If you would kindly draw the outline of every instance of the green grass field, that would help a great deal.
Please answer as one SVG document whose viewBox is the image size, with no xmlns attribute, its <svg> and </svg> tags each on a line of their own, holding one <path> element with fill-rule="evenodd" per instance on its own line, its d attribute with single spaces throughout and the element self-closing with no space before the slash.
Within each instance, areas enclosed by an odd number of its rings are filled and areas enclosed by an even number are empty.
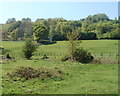
<svg viewBox="0 0 120 96">
<path fill-rule="evenodd" d="M 10 55 L 16 58 L 18 60 L 8 61 L 4 64 L 2 64 L 2 74 L 3 78 L 2 83 L 3 88 L 2 93 L 9 94 L 13 94 L 11 93 L 18 94 L 30 94 L 28 93 L 35 94 L 117 94 L 118 92 L 118 64 L 83 64 L 76 62 L 68 61 L 62 62 L 61 59 L 67 52 L 67 42 L 65 41 L 58 41 L 57 43 L 49 45 L 40 45 L 35 53 L 35 56 L 33 56 L 33 60 L 26 60 L 22 59 L 21 55 L 21 51 L 22 47 L 24 44 L 24 42 L 18 41 L 3 41 L 3 48 L 7 49 Z M 6 74 L 9 73 L 13 72 L 16 68 L 21 66 L 27 66 L 32 67 L 37 69 L 38 68 L 42 67 L 50 69 L 54 69 L 57 68 L 63 72 L 64 73 L 65 73 L 63 76 L 63 80 L 53 80 L 49 78 L 45 79 L 46 80 L 41 81 L 38 79 L 32 79 L 24 81 L 22 81 L 16 80 L 16 81 L 6 78 Z M 101 54 L 103 54 L 103 58 L 117 59 L 118 49 L 118 40 L 83 40 L 81 46 L 91 52 L 96 58 L 101 56 Z M 50 58 L 45 60 L 44 60 L 40 58 L 45 54 Z"/>
</svg>

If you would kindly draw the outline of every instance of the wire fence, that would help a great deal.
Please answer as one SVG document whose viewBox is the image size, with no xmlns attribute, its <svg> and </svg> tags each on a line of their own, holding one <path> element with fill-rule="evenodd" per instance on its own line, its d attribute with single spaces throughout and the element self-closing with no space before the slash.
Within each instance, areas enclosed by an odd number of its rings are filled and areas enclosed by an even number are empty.
<svg viewBox="0 0 120 96">
<path fill-rule="evenodd" d="M 119 55 L 118 53 L 106 52 L 94 53 L 96 52 L 91 52 L 92 55 L 96 58 L 107 58 L 118 59 Z M 33 57 L 39 57 L 39 58 L 44 56 L 45 55 L 48 57 L 53 57 L 57 58 L 65 56 L 67 53 L 62 53 L 58 52 L 60 53 L 56 52 L 58 53 L 54 52 L 48 52 L 50 53 L 46 52 L 43 52 L 39 53 L 41 52 L 38 52 L 34 53 Z M 15 58 L 16 59 L 22 59 L 23 58 L 23 54 L 19 52 L 15 53 L 14 52 L 10 52 L 9 54 L 10 56 Z"/>
</svg>

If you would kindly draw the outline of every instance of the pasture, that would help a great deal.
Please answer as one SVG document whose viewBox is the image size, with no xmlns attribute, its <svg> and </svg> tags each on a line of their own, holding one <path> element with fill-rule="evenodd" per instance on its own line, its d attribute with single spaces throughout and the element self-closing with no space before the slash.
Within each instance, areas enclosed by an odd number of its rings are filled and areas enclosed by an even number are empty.
<svg viewBox="0 0 120 96">
<path fill-rule="evenodd" d="M 26 60 L 22 58 L 22 53 L 21 51 L 24 44 L 24 42 L 22 41 L 4 41 L 2 42 L 3 48 L 7 49 L 8 50 L 9 55 L 15 58 L 15 60 L 8 61 L 4 61 L 6 62 L 2 64 L 2 78 L 3 76 L 2 83 L 2 89 L 3 87 L 2 93 L 7 94 L 58 94 L 117 94 L 118 92 L 118 64 L 108 64 L 108 62 L 103 62 L 107 64 L 91 64 L 93 63 L 87 64 L 82 64 L 78 62 L 66 61 L 61 61 L 62 57 L 68 52 L 67 46 L 67 41 L 59 41 L 54 44 L 44 45 L 40 45 L 32 58 L 32 60 Z M 35 78 L 28 80 L 12 80 L 6 77 L 6 74 L 12 72 L 17 68 L 21 66 L 30 67 L 37 69 L 41 67 L 46 68 L 53 70 L 57 69 L 64 73 L 65 74 L 61 77 L 64 79 L 59 79 L 59 78 L 55 80 L 48 78 L 42 81 L 38 80 L 40 79 Z M 92 55 L 96 58 L 107 58 L 108 60 L 117 60 L 118 56 L 118 40 L 82 40 L 81 46 L 85 49 L 92 53 Z M 45 55 L 46 55 L 50 58 L 44 60 L 40 59 Z"/>
</svg>

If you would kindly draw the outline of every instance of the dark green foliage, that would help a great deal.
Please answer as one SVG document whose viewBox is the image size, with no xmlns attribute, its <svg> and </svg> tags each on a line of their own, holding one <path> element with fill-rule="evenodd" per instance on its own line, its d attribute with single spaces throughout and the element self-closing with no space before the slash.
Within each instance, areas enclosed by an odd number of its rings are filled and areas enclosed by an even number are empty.
<svg viewBox="0 0 120 96">
<path fill-rule="evenodd" d="M 86 33 L 82 32 L 80 32 L 80 36 L 79 40 L 83 40 L 86 39 Z"/>
<path fill-rule="evenodd" d="M 55 43 L 57 42 L 55 41 L 51 41 L 46 40 L 39 42 L 44 45 L 56 44 Z"/>
<path fill-rule="evenodd" d="M 5 23 L 7 24 L 1 24 L 2 26 L 2 34 L 3 40 L 25 40 L 28 38 L 33 38 L 33 36 L 35 41 L 36 39 L 38 43 L 39 42 L 42 40 L 46 40 L 50 39 L 50 41 L 54 40 L 57 41 L 66 40 L 66 34 L 70 31 L 71 33 L 72 29 L 78 30 L 77 29 L 77 28 L 81 30 L 80 32 L 83 32 L 81 37 L 80 39 L 88 40 L 97 39 L 119 39 L 120 37 L 117 32 L 118 32 L 119 28 L 118 28 L 120 24 L 119 23 L 120 21 L 116 19 L 114 20 L 110 20 L 108 16 L 106 14 L 102 13 L 99 14 L 91 15 L 83 19 L 79 20 L 66 20 L 62 18 L 53 18 L 43 19 L 45 18 L 37 19 L 34 23 L 33 21 L 32 23 L 30 18 L 22 18 L 22 20 L 20 21 L 16 21 L 15 18 L 11 18 Z M 33 24 L 33 29 L 32 27 Z"/>
<path fill-rule="evenodd" d="M 7 53 L 6 56 L 7 59 L 11 59 L 11 55 L 10 57 L 9 53 Z"/>
<path fill-rule="evenodd" d="M 31 22 L 31 19 L 29 18 L 22 18 L 22 20 L 20 21 L 25 22 Z"/>
<path fill-rule="evenodd" d="M 17 21 L 16 20 L 15 18 L 10 18 L 6 21 L 6 24 L 12 23 Z"/>
<path fill-rule="evenodd" d="M 71 21 L 70 24 L 72 26 L 75 28 L 81 27 L 82 25 L 81 21 Z"/>
<path fill-rule="evenodd" d="M 87 34 L 87 38 L 85 38 L 89 40 L 93 39 L 97 39 L 97 37 L 96 33 L 92 32 L 88 32 Z"/>
<path fill-rule="evenodd" d="M 53 41 L 61 41 L 66 40 L 66 37 L 64 35 L 60 34 L 57 34 L 53 36 Z"/>
<path fill-rule="evenodd" d="M 102 14 L 96 14 L 92 16 L 93 15 L 90 15 L 86 18 L 83 20 L 82 21 L 86 20 L 92 22 L 97 22 L 106 20 L 110 20 L 108 16 L 106 14 L 100 13 Z"/>
<path fill-rule="evenodd" d="M 90 54 L 92 53 L 88 52 L 82 48 L 76 48 L 75 51 L 73 51 L 71 55 L 65 55 L 62 59 L 62 61 L 70 60 L 74 60 L 82 63 L 88 63 L 93 61 L 94 59 L 94 57 Z"/>
<path fill-rule="evenodd" d="M 58 32 L 60 34 L 64 35 L 66 38 L 66 36 L 68 32 L 72 32 L 72 28 L 74 28 L 74 26 L 70 25 L 70 22 L 66 21 L 68 22 L 59 22 L 56 27 L 56 32 Z"/>
<path fill-rule="evenodd" d="M 36 49 L 37 48 L 29 38 L 25 43 L 25 44 L 22 51 L 23 51 L 23 54 L 25 58 L 30 59 L 33 55 L 33 53 Z"/>
<path fill-rule="evenodd" d="M 21 23 L 21 21 L 16 21 L 18 22 L 15 22 L 9 25 L 11 26 L 8 28 L 9 33 L 10 32 L 11 32 L 17 28 L 19 28 L 19 27 Z"/>
<path fill-rule="evenodd" d="M 75 49 L 75 50 L 72 55 L 73 55 L 73 58 L 77 61 L 78 61 L 82 63 L 87 63 L 91 62 L 94 58 L 91 54 L 91 53 L 88 52 L 82 48 L 79 48 Z"/>
<path fill-rule="evenodd" d="M 48 55 L 45 55 L 41 58 L 43 59 L 47 59 L 50 58 L 46 56 Z"/>
<path fill-rule="evenodd" d="M 93 39 L 91 40 L 97 39 L 97 37 L 96 33 L 92 32 L 84 33 L 86 32 L 80 32 L 80 38 L 78 39 L 83 40 L 90 40 Z"/>
<path fill-rule="evenodd" d="M 41 42 L 40 41 L 48 39 L 48 33 L 49 33 L 45 25 L 41 24 L 42 23 L 38 23 L 33 26 L 34 38 L 37 42 Z"/>
<path fill-rule="evenodd" d="M 41 23 L 45 21 L 45 19 L 44 18 L 40 18 L 39 20 L 39 18 L 34 22 Z"/>
</svg>

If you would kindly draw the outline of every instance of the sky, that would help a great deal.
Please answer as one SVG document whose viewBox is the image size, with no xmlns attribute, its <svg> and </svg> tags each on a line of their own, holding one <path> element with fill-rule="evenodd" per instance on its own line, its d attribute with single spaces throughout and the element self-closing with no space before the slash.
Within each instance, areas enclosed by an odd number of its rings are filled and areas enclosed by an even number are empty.
<svg viewBox="0 0 120 96">
<path fill-rule="evenodd" d="M 23 18 L 27 18 L 27 17 L 31 18 L 33 22 L 37 19 L 40 18 L 46 18 L 44 19 L 51 18 L 57 18 L 61 17 L 68 20 L 79 20 L 88 16 L 89 15 L 93 15 L 99 13 L 104 13 L 109 16 L 110 19 L 115 19 L 113 18 L 118 17 L 118 2 L 2 2 L 1 4 L 0 13 L 1 11 L 0 18 L 0 23 L 5 23 L 8 19 L 9 18 L 16 18 L 16 20 L 21 20 Z"/>
</svg>

